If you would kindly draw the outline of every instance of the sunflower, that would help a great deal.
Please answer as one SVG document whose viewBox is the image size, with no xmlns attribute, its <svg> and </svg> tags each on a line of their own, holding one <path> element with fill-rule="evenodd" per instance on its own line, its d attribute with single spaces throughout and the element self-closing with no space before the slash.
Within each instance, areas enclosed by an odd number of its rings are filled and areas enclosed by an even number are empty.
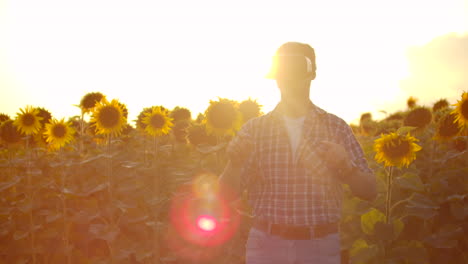
<svg viewBox="0 0 468 264">
<path fill-rule="evenodd" d="M 405 116 L 404 115 L 404 114 L 400 112 L 395 112 L 397 113 L 394 113 L 384 119 L 386 121 L 399 120 L 403 120 Z"/>
<path fill-rule="evenodd" d="M 216 145 L 217 140 L 215 136 L 207 134 L 206 126 L 203 124 L 197 124 L 193 125 L 188 128 L 188 133 L 187 138 L 190 143 L 195 146 L 202 144 Z"/>
<path fill-rule="evenodd" d="M 127 120 L 124 115 L 124 111 L 121 106 L 118 100 L 114 99 L 110 102 L 105 99 L 99 101 L 93 109 L 91 118 L 90 122 L 95 126 L 96 130 L 96 134 L 110 135 L 114 135 L 116 136 L 120 135 L 122 131 L 125 127 Z"/>
<path fill-rule="evenodd" d="M 4 142 L 9 144 L 13 144 L 17 143 L 21 141 L 21 135 L 15 124 L 13 120 L 7 120 L 3 122 L 2 122 L 0 126 L 0 137 L 3 141 Z"/>
<path fill-rule="evenodd" d="M 98 92 L 90 92 L 92 93 L 87 93 L 81 100 L 79 105 L 83 112 L 84 113 L 90 112 L 96 105 L 99 102 L 103 99 L 105 99 L 105 97 L 102 93 Z"/>
<path fill-rule="evenodd" d="M 401 135 L 397 133 L 390 133 L 388 134 L 382 134 L 380 138 L 376 139 L 374 143 L 374 150 L 376 151 L 375 160 L 380 163 L 384 163 L 384 166 L 394 166 L 401 167 L 405 166 L 408 167 L 410 163 L 416 159 L 416 152 L 422 148 L 414 142 L 419 141 L 408 133 L 407 135 Z"/>
<path fill-rule="evenodd" d="M 72 126 L 72 122 L 65 122 L 64 119 L 58 120 L 54 118 L 50 123 L 46 124 L 44 135 L 46 136 L 46 141 L 50 144 L 49 146 L 53 149 L 58 149 L 64 146 L 73 140 L 74 136 L 75 130 Z"/>
<path fill-rule="evenodd" d="M 134 120 L 136 124 L 136 128 L 140 130 L 141 131 L 145 131 L 146 126 L 147 125 L 143 123 L 143 119 L 145 116 L 147 114 L 151 112 L 153 107 L 156 107 L 154 106 L 152 107 L 146 107 L 141 111 L 136 120 Z M 159 106 L 164 112 L 167 116 L 169 113 L 169 111 L 165 108 L 163 106 Z"/>
<path fill-rule="evenodd" d="M 442 141 L 451 139 L 458 135 L 461 131 L 461 128 L 457 125 L 456 118 L 456 114 L 454 113 L 448 113 L 440 119 L 436 128 L 436 134 L 434 138 Z"/>
<path fill-rule="evenodd" d="M 38 133 L 41 128 L 42 128 L 41 121 L 43 118 L 39 116 L 39 111 L 38 109 L 31 106 L 26 106 L 24 110 L 20 109 L 21 113 L 17 113 L 17 116 L 14 122 L 14 123 L 18 128 L 22 134 L 29 135 Z"/>
<path fill-rule="evenodd" d="M 151 110 L 144 114 L 142 122 L 145 126 L 145 130 L 149 135 L 156 136 L 160 136 L 168 134 L 171 129 L 173 125 L 172 120 L 168 115 L 166 110 L 158 106 L 155 106 L 151 108 Z"/>
<path fill-rule="evenodd" d="M 10 120 L 10 119 L 9 115 L 1 113 L 0 114 L 0 124 L 5 121 Z"/>
<path fill-rule="evenodd" d="M 356 132 L 360 132 L 361 134 L 369 136 L 374 134 L 376 129 L 376 122 L 372 120 L 372 114 L 370 113 L 363 113 L 360 118 L 359 125 L 359 127 L 356 127 Z"/>
<path fill-rule="evenodd" d="M 453 146 L 457 151 L 462 152 L 466 150 L 467 148 L 468 143 L 466 139 L 462 137 L 458 137 L 460 138 L 456 138 L 453 142 Z"/>
<path fill-rule="evenodd" d="M 410 111 L 404 120 L 404 126 L 410 126 L 418 128 L 423 128 L 430 124 L 432 120 L 432 115 L 431 111 L 427 108 L 423 107 L 417 107 Z"/>
<path fill-rule="evenodd" d="M 241 113 L 243 122 L 245 122 L 251 119 L 259 116 L 262 114 L 261 109 L 261 105 L 259 105 L 257 101 L 249 98 L 249 99 L 244 101 L 239 104 L 239 110 Z"/>
<path fill-rule="evenodd" d="M 237 106 L 237 102 L 228 99 L 220 98 L 219 97 L 219 101 L 214 101 L 210 100 L 210 104 L 205 113 L 206 119 L 204 120 L 208 134 L 213 134 L 219 136 L 230 135 L 234 135 L 236 131 L 240 129 L 242 122 L 242 117 L 239 111 Z"/>
<path fill-rule="evenodd" d="M 128 119 L 128 110 L 126 105 L 122 103 L 119 102 L 119 106 L 121 107 L 123 114 L 123 116 L 126 118 L 124 119 Z"/>
<path fill-rule="evenodd" d="M 468 128 L 468 92 L 464 92 L 462 95 L 462 99 L 455 104 L 453 105 L 457 107 L 454 109 L 452 113 L 456 114 L 456 120 L 455 120 L 458 124 L 460 128 Z"/>
<path fill-rule="evenodd" d="M 410 109 L 415 107 L 417 103 L 417 101 L 418 99 L 414 97 L 410 96 L 407 100 L 407 105 L 409 109 L 410 107 Z"/>
<path fill-rule="evenodd" d="M 183 120 L 191 120 L 191 111 L 186 108 L 185 108 L 177 106 L 171 111 L 170 115 L 171 119 L 172 117 L 175 123 L 176 122 Z"/>
<path fill-rule="evenodd" d="M 182 143 L 186 143 L 187 141 L 188 129 L 190 126 L 190 121 L 188 120 L 181 120 L 179 121 L 174 123 L 174 127 L 172 128 L 172 132 L 176 141 L 177 142 Z"/>
<path fill-rule="evenodd" d="M 42 107 L 37 107 L 38 112 L 39 110 L 38 115 L 40 117 L 42 117 L 41 124 L 42 128 L 44 128 L 47 123 L 50 123 L 51 118 L 52 120 L 52 115 L 49 111 Z"/>
<path fill-rule="evenodd" d="M 434 112 L 445 109 L 445 108 L 449 107 L 449 102 L 445 99 L 441 99 L 439 100 L 435 103 L 434 104 L 432 108 L 433 113 Z"/>
</svg>

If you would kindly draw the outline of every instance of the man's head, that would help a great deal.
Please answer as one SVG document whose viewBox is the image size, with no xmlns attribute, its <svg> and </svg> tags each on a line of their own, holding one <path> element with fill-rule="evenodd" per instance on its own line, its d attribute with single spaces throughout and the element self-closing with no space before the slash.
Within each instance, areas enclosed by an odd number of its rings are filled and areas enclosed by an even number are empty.
<svg viewBox="0 0 468 264">
<path fill-rule="evenodd" d="M 287 42 L 278 48 L 273 58 L 272 66 L 267 78 L 278 80 L 311 80 L 315 79 L 316 73 L 315 53 L 313 48 L 307 44 L 296 42 Z"/>
<path fill-rule="evenodd" d="M 296 42 L 287 42 L 279 47 L 273 58 L 273 63 L 270 72 L 266 78 L 275 79 L 280 90 L 283 100 L 287 98 L 309 98 L 309 92 L 311 80 L 315 79 L 316 75 L 316 70 L 315 53 L 313 48 L 307 44 Z"/>
</svg>

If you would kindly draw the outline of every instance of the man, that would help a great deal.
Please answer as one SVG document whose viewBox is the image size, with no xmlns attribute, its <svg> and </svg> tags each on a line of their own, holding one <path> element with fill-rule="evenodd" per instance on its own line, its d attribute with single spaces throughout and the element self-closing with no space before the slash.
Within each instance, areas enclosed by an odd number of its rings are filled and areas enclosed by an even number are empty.
<svg viewBox="0 0 468 264">
<path fill-rule="evenodd" d="M 368 167 L 361 148 L 348 125 L 341 119 L 315 106 L 309 99 L 310 83 L 316 78 L 315 50 L 305 43 L 289 42 L 280 46 L 274 57 L 274 63 L 268 77 L 276 80 L 282 99 L 273 111 L 261 117 L 251 120 L 244 125 L 237 135 L 230 143 L 227 150 L 229 161 L 219 180 L 222 185 L 233 187 L 238 190 L 237 195 L 247 188 L 249 203 L 253 211 L 254 218 L 246 246 L 246 264 L 265 264 L 340 263 L 340 244 L 338 227 L 341 210 L 341 183 L 348 184 L 354 194 L 364 199 L 373 200 L 376 195 L 376 180 L 372 172 Z"/>
</svg>

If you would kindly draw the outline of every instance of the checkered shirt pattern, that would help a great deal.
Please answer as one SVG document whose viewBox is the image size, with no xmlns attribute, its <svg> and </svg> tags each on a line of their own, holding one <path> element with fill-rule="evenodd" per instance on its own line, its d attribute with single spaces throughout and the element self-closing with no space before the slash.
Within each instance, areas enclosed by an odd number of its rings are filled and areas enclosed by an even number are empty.
<svg viewBox="0 0 468 264">
<path fill-rule="evenodd" d="M 306 116 L 300 141 L 295 160 L 293 160 L 288 136 L 282 115 L 277 107 L 271 112 L 263 116 L 251 120 L 245 124 L 228 146 L 227 152 L 230 159 L 236 164 L 242 164 L 241 173 L 241 181 L 243 188 L 248 188 L 249 202 L 257 219 L 267 221 L 271 223 L 304 226 L 311 226 L 319 224 L 338 222 L 341 216 L 342 186 L 333 176 L 321 157 L 326 149 L 321 141 L 326 140 L 343 145 L 355 165 L 363 171 L 371 172 L 364 157 L 361 147 L 354 136 L 351 129 L 342 119 L 319 108 L 311 103 L 311 107 Z"/>
</svg>

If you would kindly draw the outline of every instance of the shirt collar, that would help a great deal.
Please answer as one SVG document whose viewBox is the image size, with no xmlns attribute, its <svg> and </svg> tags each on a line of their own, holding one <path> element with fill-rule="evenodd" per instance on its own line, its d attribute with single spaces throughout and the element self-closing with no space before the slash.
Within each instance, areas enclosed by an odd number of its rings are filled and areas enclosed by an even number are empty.
<svg viewBox="0 0 468 264">
<path fill-rule="evenodd" d="M 327 112 L 315 105 L 309 100 L 309 107 L 308 111 L 306 115 L 306 119 L 310 118 L 319 117 L 320 117 L 326 113 Z M 283 116 L 280 105 L 281 105 L 281 101 L 280 103 L 278 103 L 272 112 L 272 116 L 275 118 L 277 118 L 281 119 Z"/>
</svg>

